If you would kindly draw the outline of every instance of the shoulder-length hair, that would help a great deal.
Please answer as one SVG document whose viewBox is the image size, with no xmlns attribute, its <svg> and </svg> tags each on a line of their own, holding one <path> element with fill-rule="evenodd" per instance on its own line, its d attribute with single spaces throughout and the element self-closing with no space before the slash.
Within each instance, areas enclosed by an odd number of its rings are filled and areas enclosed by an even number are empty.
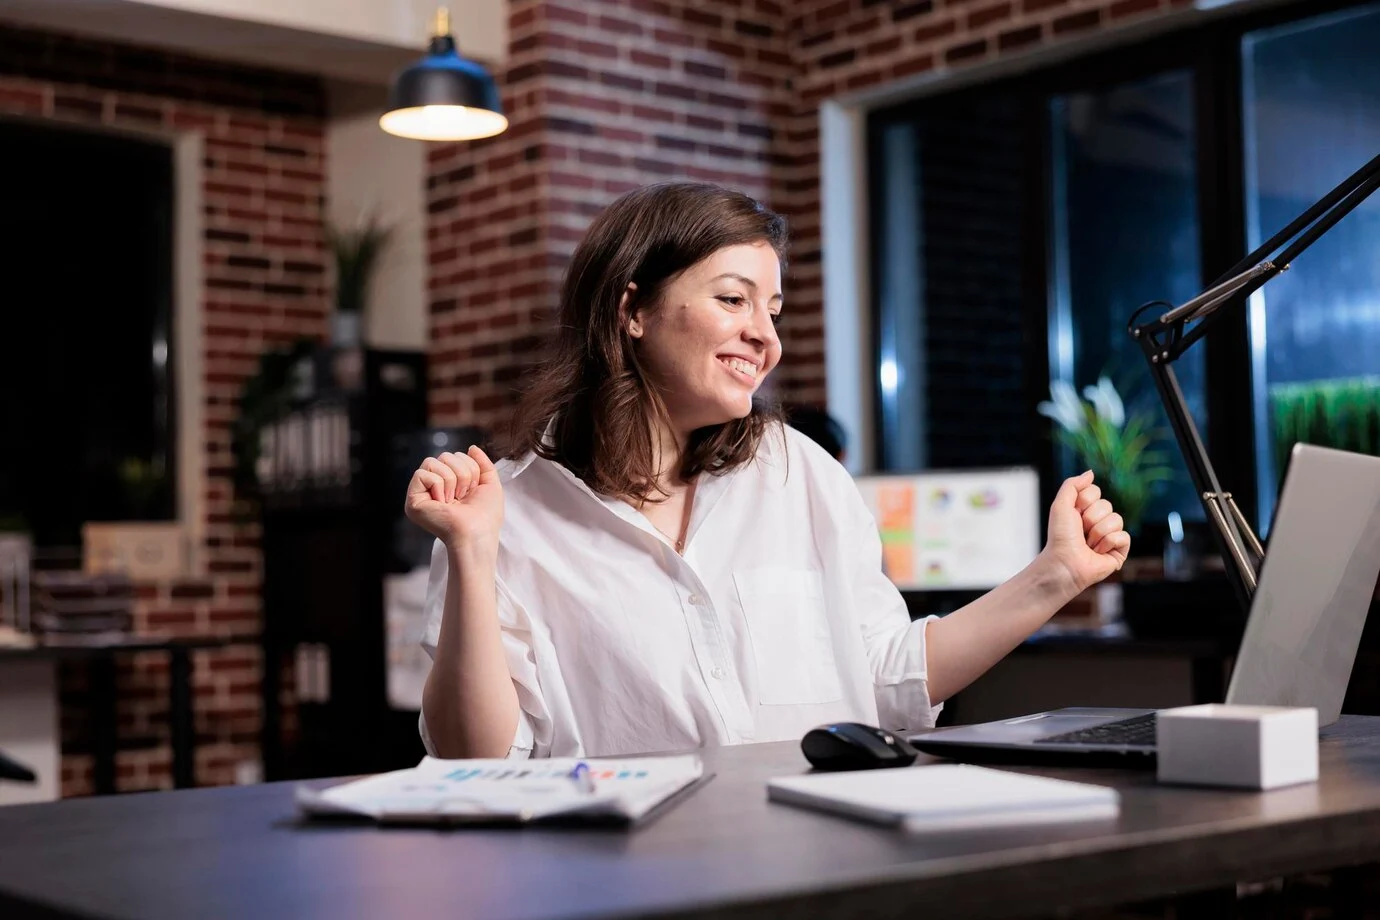
<svg viewBox="0 0 1380 920">
<path fill-rule="evenodd" d="M 562 286 L 557 330 L 549 353 L 523 397 L 513 419 L 509 454 L 517 457 L 531 452 L 562 464 L 596 492 L 632 501 L 659 500 L 654 424 L 669 421 L 665 404 L 639 363 L 626 320 L 639 308 L 656 308 L 668 281 L 726 246 L 767 242 L 785 263 L 787 232 L 785 219 L 745 194 L 710 184 L 682 182 L 646 186 L 619 197 L 595 219 L 574 254 Z M 680 473 L 682 477 L 731 470 L 752 460 L 769 425 L 779 422 L 779 411 L 765 400 L 755 399 L 749 416 L 693 431 Z M 620 314 L 620 303 L 631 282 L 637 287 L 627 312 Z"/>
</svg>

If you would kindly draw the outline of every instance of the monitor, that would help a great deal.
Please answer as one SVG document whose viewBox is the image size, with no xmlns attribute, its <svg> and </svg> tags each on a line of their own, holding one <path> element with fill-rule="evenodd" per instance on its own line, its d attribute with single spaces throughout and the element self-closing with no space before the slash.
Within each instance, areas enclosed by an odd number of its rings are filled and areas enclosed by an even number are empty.
<svg viewBox="0 0 1380 920">
<path fill-rule="evenodd" d="M 1004 582 L 1031 562 L 1040 551 L 1041 511 L 1038 476 L 1034 468 L 1014 468 L 940 471 L 859 476 L 854 480 L 879 526 L 883 549 L 883 568 L 898 588 L 908 591 L 945 591 L 986 590 Z"/>
</svg>

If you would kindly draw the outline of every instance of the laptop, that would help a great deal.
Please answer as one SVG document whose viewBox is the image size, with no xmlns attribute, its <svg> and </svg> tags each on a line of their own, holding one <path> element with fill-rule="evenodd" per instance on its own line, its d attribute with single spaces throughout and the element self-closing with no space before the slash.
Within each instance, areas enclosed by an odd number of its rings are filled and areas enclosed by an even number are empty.
<svg viewBox="0 0 1380 920">
<path fill-rule="evenodd" d="M 1226 703 L 1316 707 L 1320 726 L 1338 719 L 1380 569 L 1380 458 L 1299 443 L 1293 448 L 1262 568 L 1226 696 Z M 970 762 L 1142 766 L 1155 766 L 1155 709 L 1066 708 L 992 722 L 942 729 L 909 737 L 910 744 L 925 753 Z"/>
</svg>

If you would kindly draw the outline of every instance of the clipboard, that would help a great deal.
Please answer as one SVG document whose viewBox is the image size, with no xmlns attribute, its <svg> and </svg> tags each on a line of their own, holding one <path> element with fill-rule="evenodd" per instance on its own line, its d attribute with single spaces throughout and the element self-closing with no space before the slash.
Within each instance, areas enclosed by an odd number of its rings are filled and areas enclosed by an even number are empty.
<svg viewBox="0 0 1380 920">
<path fill-rule="evenodd" d="M 537 825 L 630 827 L 650 822 L 690 795 L 710 779 L 697 755 L 620 759 L 448 760 L 426 757 L 417 767 L 373 776 L 324 788 L 299 784 L 296 790 L 297 809 L 303 819 L 370 820 L 382 826 L 493 827 Z"/>
</svg>

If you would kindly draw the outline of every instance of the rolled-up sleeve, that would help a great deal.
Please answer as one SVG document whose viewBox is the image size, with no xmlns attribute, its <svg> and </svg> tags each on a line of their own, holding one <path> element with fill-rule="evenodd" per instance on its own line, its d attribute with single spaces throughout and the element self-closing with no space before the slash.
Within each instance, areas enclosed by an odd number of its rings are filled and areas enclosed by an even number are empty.
<svg viewBox="0 0 1380 920">
<path fill-rule="evenodd" d="M 904 599 L 883 570 L 881 540 L 875 520 L 859 497 L 854 507 L 851 538 L 842 545 L 853 548 L 854 596 L 864 644 L 871 668 L 880 725 L 894 732 L 934 727 L 943 704 L 931 704 L 927 679 L 926 626 L 933 616 L 911 621 Z"/>
<path fill-rule="evenodd" d="M 550 719 L 541 694 L 533 645 L 531 622 L 525 610 L 516 602 L 500 579 L 497 584 L 497 608 L 501 629 L 501 640 L 507 666 L 517 692 L 520 709 L 515 737 L 506 756 L 511 760 L 532 757 L 539 747 L 539 739 L 550 738 Z M 448 576 L 448 561 L 444 546 L 438 539 L 433 547 L 425 605 L 426 622 L 421 645 L 434 662 L 443 615 Z M 419 722 L 419 730 L 427 753 L 435 757 L 435 750 L 428 733 L 424 707 Z"/>
</svg>

